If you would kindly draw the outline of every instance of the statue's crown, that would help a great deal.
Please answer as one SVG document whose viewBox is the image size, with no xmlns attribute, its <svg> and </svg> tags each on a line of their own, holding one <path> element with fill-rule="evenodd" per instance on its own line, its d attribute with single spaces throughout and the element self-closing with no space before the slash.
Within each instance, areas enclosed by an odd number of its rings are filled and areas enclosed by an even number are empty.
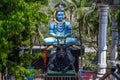
<svg viewBox="0 0 120 80">
<path fill-rule="evenodd" d="M 56 11 L 64 11 L 64 9 L 62 5 L 60 4 L 57 8 L 56 6 Z"/>
<path fill-rule="evenodd" d="M 62 11 L 65 12 L 63 7 L 60 3 L 59 6 L 55 7 L 54 12 L 54 18 L 56 15 L 57 10 L 58 11 Z"/>
</svg>

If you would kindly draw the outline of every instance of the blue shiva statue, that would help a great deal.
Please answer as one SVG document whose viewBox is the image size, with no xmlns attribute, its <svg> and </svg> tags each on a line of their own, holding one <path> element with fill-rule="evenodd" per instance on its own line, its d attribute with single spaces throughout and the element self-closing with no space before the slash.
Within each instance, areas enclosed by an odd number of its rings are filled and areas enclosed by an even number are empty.
<svg viewBox="0 0 120 80">
<path fill-rule="evenodd" d="M 54 12 L 56 13 L 54 13 L 55 19 L 54 20 L 50 22 L 49 35 L 52 37 L 45 38 L 44 41 L 45 45 L 52 45 L 57 44 L 57 40 L 59 40 L 56 38 L 66 39 L 66 42 L 65 43 L 69 45 L 72 45 L 76 43 L 77 41 L 77 39 L 75 38 L 70 38 L 70 37 L 72 33 L 72 31 L 70 22 L 68 22 L 64 19 L 66 18 L 65 11 L 61 9 L 60 9 Z M 64 41 L 61 41 L 61 45 L 63 42 Z"/>
</svg>

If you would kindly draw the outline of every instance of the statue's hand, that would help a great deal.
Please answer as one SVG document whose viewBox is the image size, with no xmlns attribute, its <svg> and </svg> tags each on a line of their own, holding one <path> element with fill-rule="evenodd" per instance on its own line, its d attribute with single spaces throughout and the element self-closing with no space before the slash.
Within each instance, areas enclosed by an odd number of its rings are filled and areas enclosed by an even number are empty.
<svg viewBox="0 0 120 80">
<path fill-rule="evenodd" d="M 65 35 L 58 35 L 55 37 L 60 38 L 65 38 Z"/>
</svg>

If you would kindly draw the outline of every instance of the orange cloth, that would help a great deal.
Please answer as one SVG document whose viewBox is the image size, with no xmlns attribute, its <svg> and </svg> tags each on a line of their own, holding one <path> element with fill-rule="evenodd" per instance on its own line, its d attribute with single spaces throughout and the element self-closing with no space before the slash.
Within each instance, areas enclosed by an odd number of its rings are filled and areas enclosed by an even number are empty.
<svg viewBox="0 0 120 80">
<path fill-rule="evenodd" d="M 46 68 L 46 63 L 47 59 L 46 55 L 47 49 L 45 47 L 43 55 L 44 65 Z"/>
</svg>

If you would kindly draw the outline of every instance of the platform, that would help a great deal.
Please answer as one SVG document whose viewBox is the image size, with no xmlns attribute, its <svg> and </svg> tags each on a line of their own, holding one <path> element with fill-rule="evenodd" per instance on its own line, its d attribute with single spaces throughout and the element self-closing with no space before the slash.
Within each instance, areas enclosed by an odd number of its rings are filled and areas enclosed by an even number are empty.
<svg viewBox="0 0 120 80">
<path fill-rule="evenodd" d="M 56 75 L 63 76 L 71 76 L 76 74 L 74 70 L 70 70 L 65 72 L 61 71 L 56 71 L 48 70 L 47 73 L 47 75 L 51 76 L 49 75 L 53 76 L 52 75 L 56 76 L 54 75 L 58 76 Z"/>
</svg>

